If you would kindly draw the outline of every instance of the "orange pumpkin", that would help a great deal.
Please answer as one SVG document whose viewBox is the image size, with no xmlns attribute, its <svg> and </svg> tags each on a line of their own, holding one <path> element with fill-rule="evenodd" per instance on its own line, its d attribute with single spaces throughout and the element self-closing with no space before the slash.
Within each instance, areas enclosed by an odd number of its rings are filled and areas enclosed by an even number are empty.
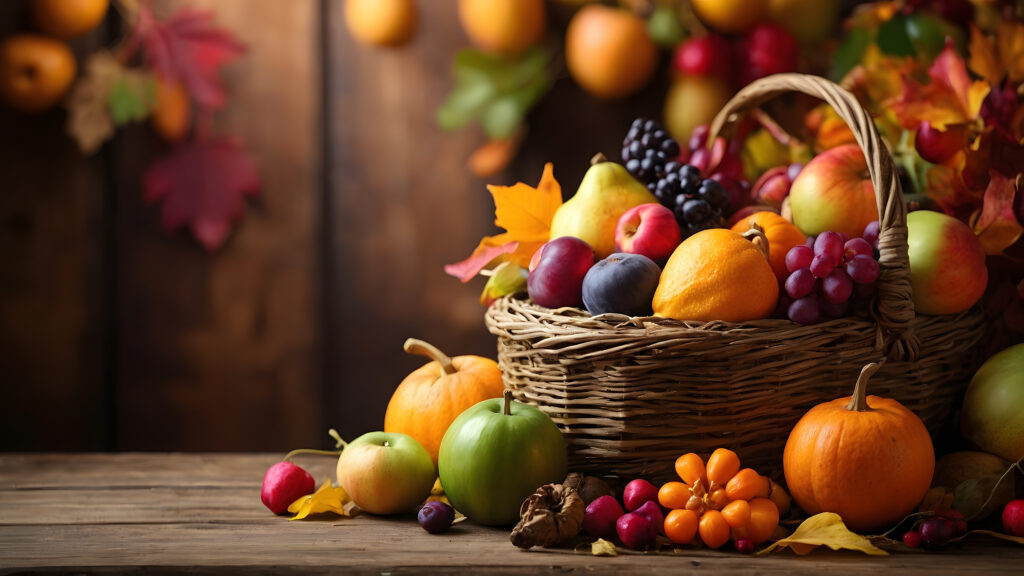
<svg viewBox="0 0 1024 576">
<path fill-rule="evenodd" d="M 839 514 L 850 529 L 856 531 L 874 530 L 894 524 L 914 510 L 929 488 L 935 463 L 933 446 L 928 432 L 920 418 L 896 400 L 866 395 L 867 381 L 881 366 L 873 363 L 864 367 L 857 381 L 853 396 L 819 404 L 806 413 L 792 430 L 784 450 L 783 461 L 785 478 L 792 498 L 807 513 L 833 512 Z"/>
<path fill-rule="evenodd" d="M 399 432 L 407 434 L 419 441 L 431 456 L 436 468 L 440 443 L 450 424 L 463 411 L 481 401 L 502 396 L 504 388 L 500 371 L 496 362 L 488 358 L 472 355 L 467 355 L 450 358 L 435 347 L 426 342 L 410 338 L 404 343 L 404 350 L 408 353 L 421 355 L 434 359 L 407 376 L 394 392 L 386 410 L 384 428 L 385 432 Z"/>
<path fill-rule="evenodd" d="M 744 218 L 733 225 L 732 230 L 741 234 L 750 230 L 752 224 L 758 224 L 762 229 L 769 244 L 769 262 L 774 273 L 780 284 L 784 283 L 789 273 L 785 263 L 786 254 L 795 246 L 805 244 L 807 238 L 797 227 L 780 215 L 770 211 L 761 211 Z"/>
</svg>

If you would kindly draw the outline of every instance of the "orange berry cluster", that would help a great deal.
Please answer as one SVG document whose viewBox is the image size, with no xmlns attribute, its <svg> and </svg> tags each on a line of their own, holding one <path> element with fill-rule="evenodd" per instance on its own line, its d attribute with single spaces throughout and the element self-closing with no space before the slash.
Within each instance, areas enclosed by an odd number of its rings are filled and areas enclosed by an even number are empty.
<svg viewBox="0 0 1024 576">
<path fill-rule="evenodd" d="M 782 488 L 751 468 L 741 468 L 740 460 L 736 453 L 723 447 L 712 452 L 706 463 L 699 455 L 692 453 L 682 455 L 675 461 L 675 471 L 682 481 L 670 481 L 661 486 L 658 495 L 659 504 L 670 510 L 664 520 L 664 533 L 673 543 L 684 544 L 691 543 L 698 534 L 702 542 L 710 548 L 718 548 L 732 540 L 741 548 L 749 549 L 767 540 L 778 525 L 781 506 L 788 510 L 788 497 Z"/>
</svg>

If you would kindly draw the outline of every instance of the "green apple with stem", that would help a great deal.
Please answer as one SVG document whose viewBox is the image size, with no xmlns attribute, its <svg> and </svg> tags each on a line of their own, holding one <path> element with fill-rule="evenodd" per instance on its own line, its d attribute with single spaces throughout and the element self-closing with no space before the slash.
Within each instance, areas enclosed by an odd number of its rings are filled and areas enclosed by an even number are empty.
<svg viewBox="0 0 1024 576">
<path fill-rule="evenodd" d="M 443 437 L 439 451 L 438 466 L 441 485 L 453 507 L 471 520 L 486 525 L 508 525 L 517 522 L 522 501 L 542 485 L 564 480 L 567 472 L 567 453 L 565 441 L 555 423 L 537 407 L 512 401 L 512 391 L 506 390 L 503 398 L 485 400 L 467 409 L 454 420 Z"/>
<path fill-rule="evenodd" d="M 424 447 L 412 437 L 403 433 L 375 431 L 364 434 L 346 445 L 337 462 L 337 481 L 359 508 L 372 514 L 385 515 L 410 512 L 425 501 L 429 495 L 436 478 L 433 461 Z"/>
</svg>

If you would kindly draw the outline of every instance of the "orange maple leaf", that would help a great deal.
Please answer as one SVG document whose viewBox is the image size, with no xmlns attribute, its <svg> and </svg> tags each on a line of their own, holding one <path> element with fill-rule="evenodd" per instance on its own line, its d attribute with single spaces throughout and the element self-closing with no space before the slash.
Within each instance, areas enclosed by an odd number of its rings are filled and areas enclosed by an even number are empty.
<svg viewBox="0 0 1024 576">
<path fill-rule="evenodd" d="M 1018 192 L 1016 182 L 995 171 L 990 171 L 991 180 L 984 194 L 984 204 L 976 213 L 971 226 L 984 247 L 986 254 L 999 254 L 1018 240 L 1024 232 L 1024 228 L 1018 220 L 1014 208 L 1014 199 Z"/>
<path fill-rule="evenodd" d="M 534 252 L 549 239 L 551 222 L 555 212 L 562 205 L 561 187 L 553 175 L 553 164 L 546 163 L 539 185 L 535 188 L 521 182 L 511 186 L 491 185 L 487 187 L 495 201 L 495 225 L 506 230 L 502 234 L 484 237 L 469 258 L 461 262 L 445 266 L 445 272 L 467 282 L 495 260 L 511 261 L 526 269 Z"/>
<path fill-rule="evenodd" d="M 931 81 L 926 85 L 907 77 L 903 77 L 903 89 L 900 95 L 887 101 L 886 106 L 891 109 L 904 127 L 915 131 L 926 120 L 936 129 L 942 130 L 949 124 L 960 124 L 974 121 L 978 116 L 982 104 L 992 87 L 985 81 L 971 81 L 964 60 L 956 53 L 951 40 L 947 40 L 946 46 L 928 70 Z"/>
<path fill-rule="evenodd" d="M 1005 76 L 1013 85 L 1024 81 L 1024 23 L 1012 20 L 1003 20 L 997 25 L 993 39 L 987 36 L 972 24 L 970 29 L 971 37 L 969 49 L 970 53 L 969 65 L 972 70 L 991 84 L 996 85 L 1001 84 Z"/>
</svg>

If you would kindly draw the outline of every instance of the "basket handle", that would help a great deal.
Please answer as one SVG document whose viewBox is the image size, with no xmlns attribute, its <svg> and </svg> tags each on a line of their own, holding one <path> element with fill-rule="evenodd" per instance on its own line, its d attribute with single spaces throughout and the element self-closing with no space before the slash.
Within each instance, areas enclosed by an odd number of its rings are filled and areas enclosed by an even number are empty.
<svg viewBox="0 0 1024 576">
<path fill-rule="evenodd" d="M 907 241 L 906 208 L 900 184 L 891 155 L 878 133 L 870 114 L 860 105 L 855 96 L 835 83 L 817 76 L 791 73 L 773 75 L 757 80 L 740 90 L 718 113 L 710 127 L 709 142 L 717 136 L 728 136 L 742 114 L 779 95 L 790 92 L 797 92 L 819 98 L 829 104 L 850 128 L 865 156 L 875 193 L 879 216 L 879 254 L 880 275 L 877 283 L 877 294 L 871 312 L 876 324 L 876 347 L 886 351 L 888 357 L 911 360 L 918 356 L 919 345 L 910 327 L 915 315 L 912 299 Z"/>
</svg>

